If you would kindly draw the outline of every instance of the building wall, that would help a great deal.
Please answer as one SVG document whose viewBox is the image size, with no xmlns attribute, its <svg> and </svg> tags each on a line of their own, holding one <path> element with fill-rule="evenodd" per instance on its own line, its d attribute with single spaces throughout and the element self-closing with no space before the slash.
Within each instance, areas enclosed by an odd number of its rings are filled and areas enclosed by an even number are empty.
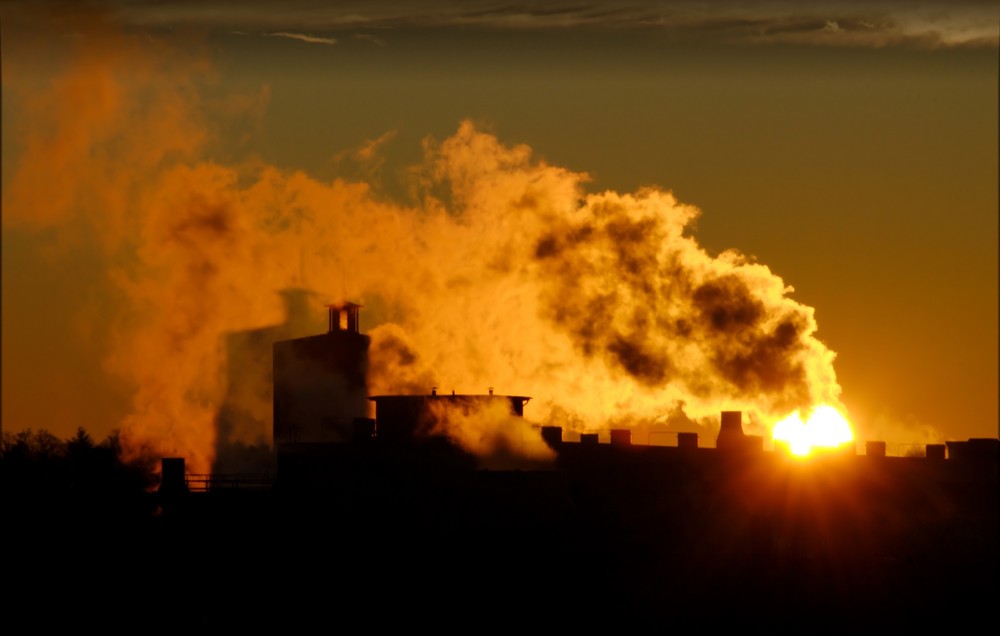
<svg viewBox="0 0 1000 636">
<path fill-rule="evenodd" d="M 277 342 L 273 345 L 274 398 L 274 440 L 276 448 L 289 443 L 345 442 L 351 440 L 354 419 L 368 417 L 367 380 L 369 337 L 352 331 L 335 331 L 325 334 Z"/>
</svg>

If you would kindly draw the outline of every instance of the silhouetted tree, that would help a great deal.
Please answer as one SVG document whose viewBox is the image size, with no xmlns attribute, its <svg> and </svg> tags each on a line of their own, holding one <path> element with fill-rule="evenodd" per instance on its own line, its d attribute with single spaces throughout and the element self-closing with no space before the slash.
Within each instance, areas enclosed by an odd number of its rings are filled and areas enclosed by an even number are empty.
<svg viewBox="0 0 1000 636">
<path fill-rule="evenodd" d="M 65 521 L 67 516 L 95 518 L 101 515 L 120 518 L 124 515 L 144 514 L 147 496 L 155 481 L 155 467 L 150 461 L 126 462 L 122 460 L 122 447 L 116 431 L 100 444 L 95 444 L 93 438 L 81 426 L 73 437 L 63 441 L 45 429 L 34 431 L 30 429 L 14 433 L 4 432 L 0 445 L 0 480 L 6 512 L 20 523 L 45 525 L 46 521 Z"/>
<path fill-rule="evenodd" d="M 66 445 L 54 435 L 45 429 L 35 431 L 28 429 L 15 434 L 4 433 L 4 437 L 1 475 L 3 479 L 4 488 L 14 491 L 22 490 L 36 494 L 57 490 L 66 473 L 64 464 Z"/>
<path fill-rule="evenodd" d="M 79 427 L 75 436 L 66 441 L 66 449 L 69 454 L 76 454 L 85 453 L 89 451 L 93 448 L 94 444 L 93 438 L 81 427 Z"/>
<path fill-rule="evenodd" d="M 35 432 L 30 428 L 16 433 L 4 432 L 0 449 L 0 456 L 4 457 L 25 458 L 35 460 L 60 458 L 65 452 L 65 443 L 61 441 L 54 435 L 45 429 L 41 429 Z"/>
</svg>

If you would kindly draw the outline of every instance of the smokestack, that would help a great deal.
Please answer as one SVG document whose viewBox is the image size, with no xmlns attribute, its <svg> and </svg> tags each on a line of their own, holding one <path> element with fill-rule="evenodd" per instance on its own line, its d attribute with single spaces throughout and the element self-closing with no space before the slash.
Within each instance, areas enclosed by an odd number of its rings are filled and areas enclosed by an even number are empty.
<svg viewBox="0 0 1000 636">
<path fill-rule="evenodd" d="M 866 455 L 876 457 L 886 457 L 886 443 L 883 441 L 866 441 Z"/>
<path fill-rule="evenodd" d="M 698 449 L 698 433 L 690 432 L 682 432 L 677 434 L 677 439 L 678 447 L 684 449 Z"/>
<path fill-rule="evenodd" d="M 612 429 L 610 432 L 610 444 L 617 446 L 627 446 L 631 445 L 631 430 L 627 429 Z"/>
<path fill-rule="evenodd" d="M 563 441 L 563 434 L 562 427 L 556 426 L 542 426 L 541 431 L 542 439 L 548 446 L 554 450 L 558 450 L 561 446 Z"/>
<path fill-rule="evenodd" d="M 925 455 L 928 460 L 945 460 L 945 444 L 927 444 L 926 446 Z"/>
<path fill-rule="evenodd" d="M 745 436 L 742 428 L 741 417 L 741 411 L 721 411 L 721 423 L 716 445 L 717 449 L 724 450 L 741 449 L 745 442 Z"/>
<path fill-rule="evenodd" d="M 161 458 L 161 483 L 159 489 L 159 494 L 170 496 L 189 493 L 185 475 L 185 460 L 182 458 Z"/>
</svg>

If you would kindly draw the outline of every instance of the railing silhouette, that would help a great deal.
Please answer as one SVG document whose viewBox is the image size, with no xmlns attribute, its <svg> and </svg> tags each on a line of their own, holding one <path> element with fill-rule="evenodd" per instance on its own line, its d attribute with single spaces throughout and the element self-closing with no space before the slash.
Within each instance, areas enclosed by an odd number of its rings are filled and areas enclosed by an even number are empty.
<svg viewBox="0 0 1000 636">
<path fill-rule="evenodd" d="M 271 490 L 275 479 L 271 474 L 259 473 L 232 473 L 230 474 L 188 474 L 185 479 L 189 491 L 194 492 L 228 491 L 233 490 Z"/>
</svg>

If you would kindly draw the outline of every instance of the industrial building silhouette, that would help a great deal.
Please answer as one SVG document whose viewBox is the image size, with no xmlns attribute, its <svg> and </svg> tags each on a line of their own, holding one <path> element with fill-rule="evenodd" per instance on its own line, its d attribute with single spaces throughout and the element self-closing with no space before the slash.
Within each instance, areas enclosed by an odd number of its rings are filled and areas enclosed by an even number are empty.
<svg viewBox="0 0 1000 636">
<path fill-rule="evenodd" d="M 340 611 L 369 618 L 388 609 L 416 616 L 442 604 L 483 615 L 584 626 L 601 619 L 669 624 L 671 620 L 723 621 L 800 627 L 803 616 L 835 623 L 899 626 L 918 616 L 971 617 L 996 600 L 998 589 L 998 439 L 978 439 L 928 446 L 923 457 L 887 457 L 884 443 L 869 442 L 863 455 L 850 446 L 800 462 L 786 453 L 764 450 L 762 438 L 745 434 L 739 411 L 722 411 L 715 444 L 704 444 L 696 432 L 678 433 L 676 446 L 634 444 L 629 429 L 611 429 L 604 443 L 593 431 L 570 440 L 557 425 L 534 429 L 552 451 L 552 461 L 490 471 L 435 426 L 440 406 L 469 411 L 502 404 L 513 417 L 522 417 L 529 396 L 441 394 L 434 387 L 422 395 L 368 395 L 368 337 L 359 331 L 359 304 L 330 304 L 327 333 L 276 341 L 273 345 L 275 475 L 272 488 L 252 494 L 228 487 L 193 493 L 186 485 L 182 460 L 163 460 L 164 527 L 177 534 L 209 526 L 216 536 L 238 537 L 247 545 L 269 545 L 280 555 L 270 576 L 281 582 L 269 600 L 274 606 L 303 608 L 304 600 L 335 595 Z M 246 576 L 230 543 L 207 548 L 191 540 L 174 554 L 181 561 L 221 558 Z M 326 572 L 322 590 L 307 582 L 317 572 Z"/>
<path fill-rule="evenodd" d="M 442 434 L 435 426 L 434 418 L 439 406 L 457 408 L 470 413 L 494 403 L 506 403 L 512 416 L 523 417 L 525 405 L 531 397 L 495 395 L 491 387 L 486 395 L 439 394 L 435 386 L 426 395 L 368 395 L 367 382 L 369 336 L 360 333 L 359 305 L 349 302 L 328 305 L 328 330 L 323 334 L 275 341 L 273 345 L 273 441 L 278 457 L 288 459 L 300 455 L 319 454 L 331 445 L 375 442 L 382 445 L 408 444 L 417 447 Z M 1000 444 L 998 439 L 971 439 L 926 445 L 923 458 L 929 461 L 941 460 L 995 462 Z M 711 447 L 722 453 L 764 452 L 764 439 L 759 436 L 745 434 L 740 411 L 720 411 L 718 434 Z M 539 426 L 539 434 L 554 450 L 563 448 L 562 431 L 559 427 Z M 697 432 L 679 432 L 676 439 L 676 448 L 688 450 L 705 446 Z M 632 445 L 631 430 L 608 430 L 610 444 L 614 446 Z M 866 441 L 864 454 L 869 457 L 886 457 L 886 443 L 881 441 Z M 598 444 L 598 433 L 580 433 L 580 445 Z M 853 454 L 857 448 L 851 443 L 838 452 Z M 375 403 L 375 419 L 369 418 L 368 402 Z"/>
</svg>

